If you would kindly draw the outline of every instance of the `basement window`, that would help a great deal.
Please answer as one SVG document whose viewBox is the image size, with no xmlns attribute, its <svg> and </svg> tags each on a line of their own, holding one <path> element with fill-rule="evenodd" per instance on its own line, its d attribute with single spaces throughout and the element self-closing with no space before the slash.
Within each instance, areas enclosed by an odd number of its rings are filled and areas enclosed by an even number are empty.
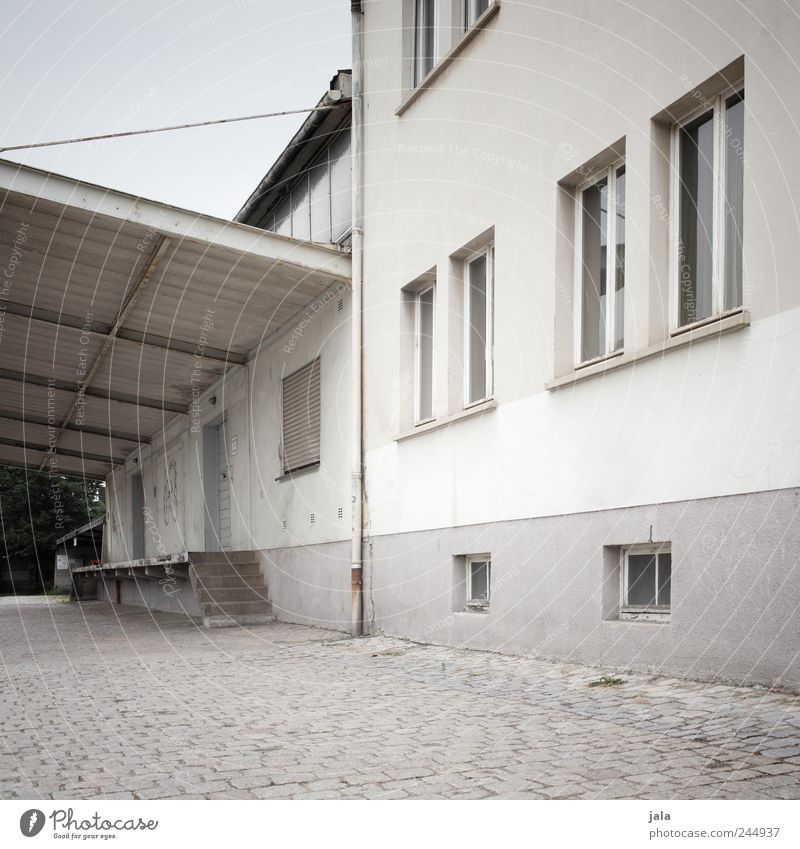
<svg viewBox="0 0 800 849">
<path fill-rule="evenodd" d="M 490 599 L 491 565 L 491 557 L 487 554 L 471 555 L 466 557 L 466 604 L 467 610 L 482 612 L 488 612 Z"/>
<path fill-rule="evenodd" d="M 621 565 L 622 575 L 621 588 L 620 619 L 657 621 L 668 619 L 671 605 L 671 549 L 669 544 L 660 544 L 631 546 L 621 550 Z"/>
</svg>

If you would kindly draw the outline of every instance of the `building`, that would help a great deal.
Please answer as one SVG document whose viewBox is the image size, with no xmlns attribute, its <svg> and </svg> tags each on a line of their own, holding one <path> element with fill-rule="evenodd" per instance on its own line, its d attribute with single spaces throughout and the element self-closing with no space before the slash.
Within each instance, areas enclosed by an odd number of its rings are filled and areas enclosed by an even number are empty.
<svg viewBox="0 0 800 849">
<path fill-rule="evenodd" d="M 794 113 L 800 21 L 788 7 L 766 2 L 736 8 L 719 0 L 639 6 L 612 2 L 471 2 L 367 0 L 363 5 L 365 120 L 364 351 L 365 455 L 373 627 L 420 640 L 696 677 L 797 685 L 800 680 L 800 512 L 800 404 L 800 297 L 795 268 L 799 142 Z"/>
<path fill-rule="evenodd" d="M 188 255 L 152 271 L 165 321 L 178 321 L 184 372 L 153 359 L 148 382 L 104 391 L 112 404 L 151 402 L 145 438 L 119 444 L 112 470 L 96 460 L 108 484 L 107 561 L 96 572 L 102 597 L 201 615 L 210 623 L 261 621 L 265 615 L 345 630 L 351 627 L 351 569 L 362 556 L 364 629 L 427 641 L 697 678 L 797 687 L 800 682 L 800 514 L 799 408 L 800 297 L 793 269 L 800 142 L 792 112 L 800 23 L 787 8 L 762 1 L 756 15 L 718 0 L 688 6 L 671 0 L 642 10 L 610 0 L 543 3 L 366 0 L 357 19 L 363 27 L 363 160 L 354 145 L 351 161 L 363 164 L 363 291 L 354 274 L 362 255 L 344 208 L 351 76 L 340 71 L 322 102 L 231 224 L 186 218 L 176 235 L 151 208 L 152 232 Z M 363 555 L 351 556 L 351 479 L 353 460 L 364 469 Z M 119 343 L 157 346 L 166 329 L 149 327 L 135 307 Z M 352 330 L 363 323 L 363 396 L 355 392 Z M 363 414 L 362 459 L 351 446 L 355 410 Z M 196 271 L 198 231 L 209 260 Z M 202 381 L 191 379 L 200 344 Z M 356 291 L 364 302 L 352 320 Z"/>
<path fill-rule="evenodd" d="M 94 567 L 103 562 L 103 530 L 105 522 L 104 517 L 99 517 L 73 530 L 56 540 L 54 579 L 53 588 L 61 590 L 72 591 L 73 587 L 72 569 L 81 570 L 85 567 Z M 96 582 L 92 592 L 96 592 Z M 78 593 L 82 598 L 86 593 Z"/>
</svg>

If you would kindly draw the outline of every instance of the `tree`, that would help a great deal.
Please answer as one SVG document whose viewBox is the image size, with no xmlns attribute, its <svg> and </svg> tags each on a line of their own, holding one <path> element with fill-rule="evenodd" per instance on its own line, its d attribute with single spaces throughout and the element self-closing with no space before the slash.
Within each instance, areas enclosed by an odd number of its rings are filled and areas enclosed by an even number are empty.
<svg viewBox="0 0 800 849">
<path fill-rule="evenodd" d="M 68 532 L 81 526 L 105 513 L 105 485 L 99 481 L 0 466 L 0 536 L 2 540 L 1 560 L 24 558 L 37 563 L 40 581 L 43 586 L 48 585 L 52 577 L 56 540 Z"/>
</svg>

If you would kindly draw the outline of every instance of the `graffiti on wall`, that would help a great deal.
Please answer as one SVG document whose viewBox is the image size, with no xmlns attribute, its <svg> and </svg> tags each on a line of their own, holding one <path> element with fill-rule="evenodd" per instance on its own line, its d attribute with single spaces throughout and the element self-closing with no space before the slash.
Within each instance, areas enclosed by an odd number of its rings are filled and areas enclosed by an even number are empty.
<svg viewBox="0 0 800 849">
<path fill-rule="evenodd" d="M 165 475 L 163 510 L 164 523 L 168 524 L 173 520 L 177 525 L 177 508 L 178 490 L 177 465 L 174 460 L 170 460 L 165 467 Z"/>
</svg>

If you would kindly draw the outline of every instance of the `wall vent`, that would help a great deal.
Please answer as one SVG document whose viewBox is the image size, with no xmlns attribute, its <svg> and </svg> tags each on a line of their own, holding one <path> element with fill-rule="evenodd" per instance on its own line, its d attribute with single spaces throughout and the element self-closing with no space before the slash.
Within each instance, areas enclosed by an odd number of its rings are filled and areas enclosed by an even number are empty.
<svg viewBox="0 0 800 849">
<path fill-rule="evenodd" d="M 315 513 L 311 513 L 310 516 L 310 523 L 313 525 L 315 522 Z"/>
<path fill-rule="evenodd" d="M 340 519 L 344 518 L 343 517 L 343 507 L 339 507 L 337 513 L 337 517 Z"/>
<path fill-rule="evenodd" d="M 337 311 L 343 311 L 344 301 L 341 297 L 338 301 L 337 307 Z"/>
<path fill-rule="evenodd" d="M 284 519 L 282 522 L 282 529 L 285 530 L 287 529 L 287 520 Z"/>
</svg>

